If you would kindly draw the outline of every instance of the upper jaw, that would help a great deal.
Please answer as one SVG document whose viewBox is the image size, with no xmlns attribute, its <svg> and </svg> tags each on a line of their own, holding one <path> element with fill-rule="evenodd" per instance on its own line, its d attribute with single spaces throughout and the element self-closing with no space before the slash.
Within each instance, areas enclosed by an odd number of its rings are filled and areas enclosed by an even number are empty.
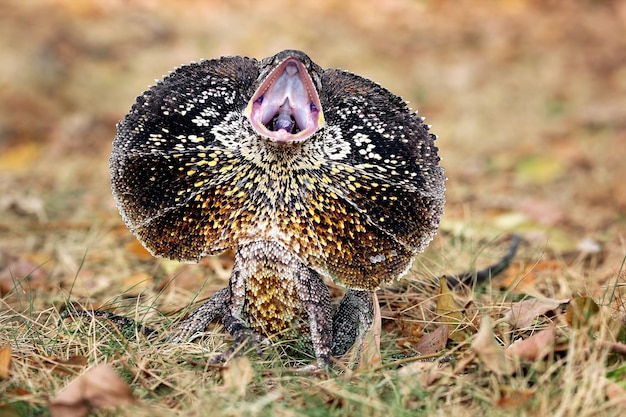
<svg viewBox="0 0 626 417">
<path fill-rule="evenodd" d="M 310 137 L 325 124 L 323 112 L 316 87 L 305 65 L 297 55 L 293 54 L 287 57 L 268 74 L 252 96 L 245 110 L 244 114 L 250 121 L 255 131 L 260 135 L 274 142 L 282 144 L 293 142 L 302 142 Z"/>
</svg>

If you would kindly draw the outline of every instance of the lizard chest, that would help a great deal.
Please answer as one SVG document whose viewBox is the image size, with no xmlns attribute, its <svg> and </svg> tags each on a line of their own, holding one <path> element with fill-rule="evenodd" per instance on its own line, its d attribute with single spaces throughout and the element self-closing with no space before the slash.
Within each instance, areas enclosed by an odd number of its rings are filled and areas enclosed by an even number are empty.
<svg viewBox="0 0 626 417">
<path fill-rule="evenodd" d="M 299 328 L 305 314 L 293 281 L 269 272 L 268 274 L 257 274 L 249 279 L 246 286 L 246 299 L 244 307 L 244 317 L 252 329 L 262 334 L 273 335 L 287 331 L 292 328 Z"/>
<path fill-rule="evenodd" d="M 259 333 L 266 335 L 274 335 L 294 329 L 301 329 L 306 320 L 306 314 L 295 284 L 295 275 L 299 266 L 299 261 L 281 246 L 274 243 L 259 242 L 240 249 L 242 281 L 244 290 L 242 317 L 250 328 Z"/>
</svg>

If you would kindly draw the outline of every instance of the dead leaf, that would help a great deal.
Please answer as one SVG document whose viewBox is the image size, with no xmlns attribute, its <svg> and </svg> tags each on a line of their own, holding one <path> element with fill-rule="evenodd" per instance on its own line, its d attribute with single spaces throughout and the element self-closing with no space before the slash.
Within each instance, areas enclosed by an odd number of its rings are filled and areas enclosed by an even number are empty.
<svg viewBox="0 0 626 417">
<path fill-rule="evenodd" d="M 534 320 L 539 316 L 543 315 L 550 311 L 554 310 L 563 304 L 568 302 L 568 299 L 538 299 L 534 298 L 525 300 L 513 305 L 509 311 L 504 316 L 505 320 L 515 328 L 525 328 L 531 325 Z"/>
<path fill-rule="evenodd" d="M 203 284 L 207 278 L 202 272 L 202 270 L 196 265 L 181 265 L 180 263 L 176 263 L 176 268 L 170 273 L 168 273 L 168 278 L 164 279 L 157 287 L 158 290 L 166 293 L 174 291 L 179 289 L 183 289 L 192 292 L 198 292 L 200 288 L 203 288 Z M 174 263 L 169 263 L 168 261 L 167 265 L 174 266 Z M 160 265 L 163 267 L 163 263 Z"/>
<path fill-rule="evenodd" d="M 0 171 L 21 171 L 29 169 L 32 165 L 34 160 L 39 156 L 41 149 L 40 145 L 34 142 L 25 142 L 9 147 L 8 149 L 4 149 L 0 156 Z"/>
<path fill-rule="evenodd" d="M 456 364 L 453 370 L 453 374 L 455 375 L 459 375 L 465 372 L 465 371 L 470 364 L 475 360 L 476 356 L 477 355 L 473 352 L 469 352 L 469 354 L 467 354 L 460 358 Z"/>
<path fill-rule="evenodd" d="M 593 299 L 583 296 L 581 297 L 577 297 L 571 300 L 568 305 L 565 314 L 566 321 L 570 327 L 577 328 L 590 323 L 591 319 L 596 316 L 600 309 Z"/>
<path fill-rule="evenodd" d="M 45 209 L 45 204 L 41 197 L 33 195 L 21 193 L 12 193 L 8 194 L 5 194 L 0 197 L 0 211 L 9 210 L 21 216 L 34 216 L 38 221 L 43 222 L 47 221 L 48 218 Z"/>
<path fill-rule="evenodd" d="M 517 358 L 532 362 L 543 358 L 553 351 L 557 333 L 555 325 L 550 325 L 549 327 L 536 333 L 527 339 L 518 341 L 508 346 L 505 350 L 505 354 L 510 358 Z"/>
<path fill-rule="evenodd" d="M 11 360 L 11 350 L 10 346 L 5 346 L 0 349 L 0 379 L 8 379 L 9 375 L 9 371 Z"/>
<path fill-rule="evenodd" d="M 122 282 L 124 287 L 124 295 L 130 297 L 136 297 L 138 296 L 152 285 L 153 281 L 153 277 L 149 274 L 144 272 L 139 272 L 127 276 L 123 278 Z"/>
<path fill-rule="evenodd" d="M 425 334 L 419 341 L 415 347 L 415 351 L 422 355 L 426 355 L 433 354 L 439 352 L 445 348 L 447 343 L 449 333 L 449 329 L 448 325 L 441 325 L 432 332 Z"/>
<path fill-rule="evenodd" d="M 420 384 L 424 388 L 430 386 L 442 378 L 444 374 L 440 364 L 438 361 L 415 361 L 405 366 L 399 370 L 398 375 L 402 378 L 410 377 L 413 378 L 417 378 Z"/>
<path fill-rule="evenodd" d="M 80 355 L 75 355 L 66 360 L 61 359 L 51 358 L 51 364 L 50 364 L 52 372 L 62 375 L 67 375 L 76 374 L 76 372 L 87 365 L 87 357 Z"/>
<path fill-rule="evenodd" d="M 499 375 L 509 375 L 513 373 L 513 365 L 505 355 L 503 347 L 497 342 L 493 334 L 493 329 L 489 316 L 485 315 L 482 319 L 481 325 L 479 330 L 475 337 L 471 347 L 481 361 L 488 370 Z"/>
<path fill-rule="evenodd" d="M 515 389 L 510 387 L 502 390 L 501 396 L 497 402 L 496 405 L 501 408 L 516 408 L 524 406 L 534 395 L 536 391 L 535 389 Z"/>
<path fill-rule="evenodd" d="M 385 327 L 384 332 L 391 332 L 395 331 L 397 326 L 399 329 L 398 336 L 395 341 L 397 346 L 402 349 L 408 349 L 415 350 L 415 346 L 417 345 L 424 334 L 422 327 L 424 326 L 413 321 L 400 319 L 394 320 L 390 320 Z M 386 314 L 387 317 L 391 317 L 393 313 L 389 312 L 391 314 Z M 390 328 L 389 322 L 394 326 Z"/>
<path fill-rule="evenodd" d="M 20 288 L 20 286 L 37 287 L 48 285 L 48 272 L 39 264 L 34 263 L 25 259 L 12 259 L 6 267 L 0 270 L 0 297 L 4 296 L 15 288 Z M 23 280 L 27 280 L 29 284 L 19 283 Z"/>
<path fill-rule="evenodd" d="M 0 404 L 0 417 L 20 417 L 24 414 L 18 412 L 12 404 Z"/>
<path fill-rule="evenodd" d="M 616 407 L 614 408 L 622 407 L 626 407 L 626 389 L 619 384 L 607 378 L 603 378 L 605 385 L 605 391 L 607 396 L 611 403 L 611 407 Z"/>
<path fill-rule="evenodd" d="M 519 207 L 524 214 L 533 221 L 544 226 L 553 226 L 562 223 L 566 216 L 565 214 L 565 210 L 552 201 L 535 197 L 528 197 L 520 202 Z"/>
<path fill-rule="evenodd" d="M 49 404 L 49 410 L 52 417 L 82 417 L 87 416 L 91 409 L 106 407 L 116 407 L 129 404 L 135 401 L 129 386 L 123 381 L 109 364 L 94 366 L 69 383 Z"/>
<path fill-rule="evenodd" d="M 565 169 L 565 165 L 561 159 L 550 155 L 532 155 L 519 159 L 515 168 L 516 177 L 524 182 L 535 184 L 545 184 L 555 180 L 563 174 Z"/>
<path fill-rule="evenodd" d="M 159 267 L 164 271 L 166 275 L 171 276 L 175 276 L 181 272 L 179 271 L 183 268 L 187 269 L 187 265 L 175 260 L 169 259 L 161 259 L 159 262 Z"/>
<path fill-rule="evenodd" d="M 155 258 L 152 255 L 138 240 L 134 239 L 126 244 L 125 247 L 126 251 L 134 255 L 139 259 L 147 260 Z"/>
<path fill-rule="evenodd" d="M 500 287 L 512 293 L 519 294 L 526 294 L 535 297 L 541 297 L 541 293 L 537 289 L 537 282 L 540 282 L 543 274 L 547 273 L 551 274 L 556 273 L 562 273 L 564 267 L 562 263 L 554 260 L 546 260 L 533 264 L 522 266 L 515 264 L 510 265 L 505 272 L 505 277 L 501 282 Z"/>
<path fill-rule="evenodd" d="M 625 343 L 615 342 L 603 342 L 602 345 L 609 349 L 611 352 L 623 355 L 626 355 L 626 345 Z"/>
<path fill-rule="evenodd" d="M 372 292 L 373 314 L 373 321 L 369 330 L 364 334 L 360 354 L 358 370 L 370 369 L 380 365 L 382 361 L 382 357 L 380 351 L 381 329 L 382 325 L 381 310 L 376 292 Z"/>
<path fill-rule="evenodd" d="M 32 391 L 19 387 L 11 387 L 6 390 L 6 393 L 20 397 L 27 396 L 31 396 L 33 395 Z"/>
<path fill-rule="evenodd" d="M 198 264 L 205 270 L 204 275 L 214 275 L 221 280 L 228 280 L 231 274 L 235 259 L 235 253 L 231 248 L 218 256 L 207 256 L 201 259 Z"/>
<path fill-rule="evenodd" d="M 231 391 L 237 394 L 240 398 L 246 395 L 247 388 L 251 381 L 254 375 L 254 370 L 248 358 L 244 356 L 237 356 L 228 361 L 228 366 L 224 368 L 222 373 L 223 381 L 223 386 L 227 391 Z"/>
<path fill-rule="evenodd" d="M 467 336 L 464 332 L 460 331 L 459 328 L 464 318 L 460 308 L 454 299 L 448 286 L 446 277 L 445 276 L 440 279 L 440 288 L 437 302 L 436 313 L 439 322 L 447 324 L 449 328 L 449 338 L 455 342 L 459 343 L 465 340 Z"/>
</svg>

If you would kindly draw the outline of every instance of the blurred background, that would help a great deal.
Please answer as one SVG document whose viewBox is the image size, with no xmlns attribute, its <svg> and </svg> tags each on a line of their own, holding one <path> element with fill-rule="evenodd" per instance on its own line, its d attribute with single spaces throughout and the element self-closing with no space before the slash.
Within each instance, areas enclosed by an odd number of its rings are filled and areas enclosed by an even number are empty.
<svg viewBox="0 0 626 417">
<path fill-rule="evenodd" d="M 122 224 L 110 194 L 108 159 L 117 121 L 129 110 L 136 96 L 177 65 L 230 54 L 264 58 L 286 48 L 304 50 L 320 67 L 340 67 L 376 81 L 403 98 L 433 127 L 448 176 L 446 213 L 437 243 L 443 252 L 453 235 L 487 240 L 511 231 L 523 232 L 533 247 L 561 254 L 583 250 L 603 254 L 593 270 L 583 275 L 599 281 L 616 278 L 626 249 L 626 1 L 584 1 L 504 0 L 500 1 L 320 0 L 313 2 L 278 0 L 250 1 L 189 0 L 178 2 L 143 0 L 1 0 L 0 21 L 0 270 L 37 267 L 62 281 L 76 280 L 75 292 L 93 295 L 107 286 L 112 278 L 133 275 L 128 252 L 143 256 Z"/>
</svg>

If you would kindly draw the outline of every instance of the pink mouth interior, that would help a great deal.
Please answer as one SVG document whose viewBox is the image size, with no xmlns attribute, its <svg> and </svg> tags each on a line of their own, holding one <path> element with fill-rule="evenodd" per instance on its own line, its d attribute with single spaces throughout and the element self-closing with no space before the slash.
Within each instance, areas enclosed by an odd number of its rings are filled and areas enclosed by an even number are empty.
<svg viewBox="0 0 626 417">
<path fill-rule="evenodd" d="M 289 58 L 279 65 L 267 78 L 254 95 L 248 105 L 246 113 L 257 133 L 281 143 L 295 141 L 302 141 L 314 134 L 324 123 L 322 111 L 318 96 L 313 83 L 304 65 L 297 58 Z"/>
</svg>

